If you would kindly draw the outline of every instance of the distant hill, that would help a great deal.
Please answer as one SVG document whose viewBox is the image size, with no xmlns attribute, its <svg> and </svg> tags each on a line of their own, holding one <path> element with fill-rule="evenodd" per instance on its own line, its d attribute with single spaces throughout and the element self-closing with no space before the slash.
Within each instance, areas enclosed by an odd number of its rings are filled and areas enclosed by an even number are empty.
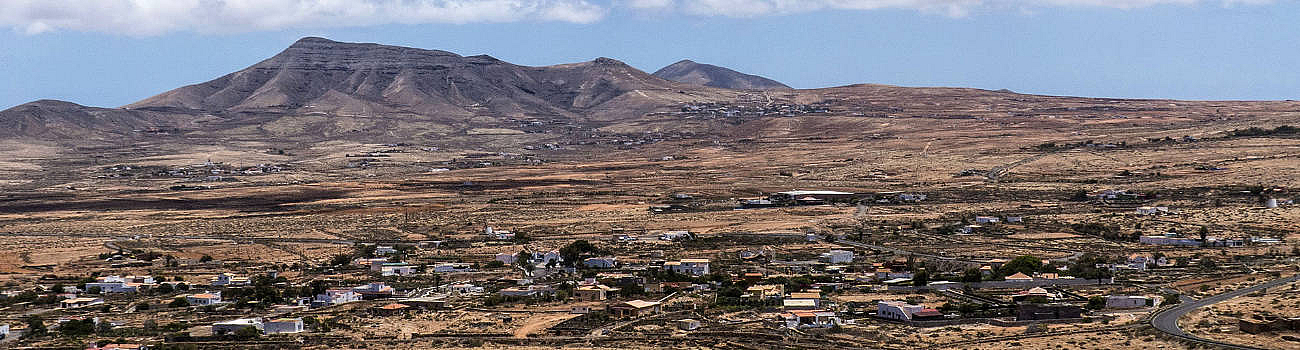
<svg viewBox="0 0 1300 350">
<path fill-rule="evenodd" d="M 760 76 L 742 73 L 726 68 L 713 65 L 697 63 L 690 60 L 683 60 L 656 71 L 653 76 L 673 81 L 705 86 L 729 89 L 754 90 L 792 89 L 790 87 L 777 81 Z"/>
<path fill-rule="evenodd" d="M 146 111 L 135 111 L 119 109 L 88 107 L 69 102 L 53 100 L 39 100 L 14 107 L 0 112 L 0 138 L 21 137 L 28 137 L 52 140 L 68 140 L 111 139 L 139 132 L 170 128 L 185 118 L 168 118 L 158 113 Z"/>
<path fill-rule="evenodd" d="M 603 58 L 587 62 L 539 67 L 514 65 L 485 55 L 464 57 L 450 52 L 363 43 L 343 43 L 320 38 L 309 37 L 301 39 L 279 54 L 245 69 L 205 82 L 180 88 L 128 105 L 127 109 L 169 108 L 199 111 L 260 111 L 264 110 L 358 114 L 398 112 L 455 117 L 479 115 L 522 116 L 531 115 L 577 117 L 592 114 L 608 119 L 612 113 L 637 115 L 662 104 L 693 99 L 683 90 L 696 90 L 687 85 L 656 78 L 616 60 Z"/>
</svg>

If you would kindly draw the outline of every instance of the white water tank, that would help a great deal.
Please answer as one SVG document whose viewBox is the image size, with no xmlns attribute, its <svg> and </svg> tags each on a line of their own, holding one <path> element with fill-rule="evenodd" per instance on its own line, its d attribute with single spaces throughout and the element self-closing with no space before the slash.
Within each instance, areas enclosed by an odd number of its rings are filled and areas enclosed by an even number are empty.
<svg viewBox="0 0 1300 350">
<path fill-rule="evenodd" d="M 1278 204 L 1277 199 L 1273 198 L 1269 198 L 1265 200 L 1265 207 L 1268 208 L 1277 208 Z"/>
</svg>

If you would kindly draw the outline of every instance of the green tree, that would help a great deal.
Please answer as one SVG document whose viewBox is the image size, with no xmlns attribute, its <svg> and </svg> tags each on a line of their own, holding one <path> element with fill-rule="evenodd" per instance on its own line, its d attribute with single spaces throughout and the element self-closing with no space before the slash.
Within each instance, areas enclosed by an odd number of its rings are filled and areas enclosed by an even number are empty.
<svg viewBox="0 0 1300 350">
<path fill-rule="evenodd" d="M 587 240 L 577 240 L 563 247 L 559 250 L 560 256 L 564 259 L 563 264 L 566 266 L 573 266 L 582 259 L 583 256 L 589 254 L 597 254 L 601 251 Z"/>
<path fill-rule="evenodd" d="M 974 283 L 982 281 L 983 277 L 982 271 L 978 268 L 970 268 L 964 271 L 962 279 L 963 282 L 969 282 Z"/>
<path fill-rule="evenodd" d="M 1177 293 L 1163 293 L 1162 296 L 1162 305 L 1178 305 L 1181 301 L 1181 295 Z"/>
<path fill-rule="evenodd" d="M 1099 279 L 1109 278 L 1111 274 L 1110 270 L 1106 268 L 1098 268 L 1097 265 L 1104 265 L 1108 263 L 1107 259 L 1101 256 L 1091 253 L 1085 253 L 1076 260 L 1068 269 L 1069 274 L 1075 277 L 1086 279 Z"/>
<path fill-rule="evenodd" d="M 361 258 L 370 259 L 375 257 L 375 252 L 378 246 L 371 244 L 358 244 L 354 246 L 354 251 L 353 255 Z"/>
<path fill-rule="evenodd" d="M 187 307 L 190 305 L 186 298 L 182 297 L 178 297 L 174 299 L 167 305 L 170 307 Z"/>
<path fill-rule="evenodd" d="M 353 259 L 353 254 L 340 254 L 333 256 L 330 262 L 330 266 L 343 266 L 347 265 L 351 263 Z"/>
<path fill-rule="evenodd" d="M 81 320 L 72 320 L 65 322 L 57 328 L 62 335 L 69 336 L 80 336 L 93 334 L 95 330 L 95 323 L 93 319 L 85 319 Z"/>
<path fill-rule="evenodd" d="M 24 335 L 24 338 L 29 338 L 42 336 L 48 333 L 48 329 L 46 327 L 42 318 L 36 315 L 28 316 L 25 321 L 27 325 L 27 331 Z"/>
<path fill-rule="evenodd" d="M 929 281 L 929 274 L 925 269 L 920 269 L 915 272 L 912 281 L 914 286 L 926 286 Z"/>
<path fill-rule="evenodd" d="M 1038 272 L 1042 269 L 1043 264 L 1041 259 L 1030 255 L 1024 255 L 1016 258 L 1005 264 L 1001 267 L 1003 274 L 1010 275 L 1017 273 L 1022 273 L 1028 275 Z"/>
<path fill-rule="evenodd" d="M 1106 303 L 1106 299 L 1102 296 L 1093 296 L 1088 299 L 1087 309 L 1098 310 L 1105 308 Z"/>
<path fill-rule="evenodd" d="M 261 332 L 255 327 L 244 327 L 234 332 L 233 337 L 240 340 L 253 340 L 258 338 L 261 336 Z"/>
</svg>

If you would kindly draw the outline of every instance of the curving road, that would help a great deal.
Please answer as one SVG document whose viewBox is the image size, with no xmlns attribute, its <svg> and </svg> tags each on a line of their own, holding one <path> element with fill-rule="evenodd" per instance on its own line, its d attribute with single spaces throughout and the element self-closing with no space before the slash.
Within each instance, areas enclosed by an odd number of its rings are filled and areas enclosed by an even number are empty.
<svg viewBox="0 0 1300 350">
<path fill-rule="evenodd" d="M 1178 325 L 1178 321 L 1183 315 L 1200 308 L 1262 290 L 1288 284 L 1300 280 L 1300 274 L 1289 277 L 1273 280 L 1262 284 L 1219 294 L 1198 300 L 1189 300 L 1185 298 L 1178 306 L 1160 312 L 1151 319 L 1151 325 L 1164 333 L 1191 341 L 1234 349 L 1247 349 L 1254 350 L 1259 348 L 1243 345 L 1227 343 L 1194 336 L 1182 330 Z"/>
</svg>

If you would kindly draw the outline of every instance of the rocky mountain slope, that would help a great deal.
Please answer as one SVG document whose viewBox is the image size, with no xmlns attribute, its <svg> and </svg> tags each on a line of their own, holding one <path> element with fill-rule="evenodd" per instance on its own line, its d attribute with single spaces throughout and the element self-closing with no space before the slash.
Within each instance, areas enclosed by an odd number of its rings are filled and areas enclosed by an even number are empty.
<svg viewBox="0 0 1300 350">
<path fill-rule="evenodd" d="M 341 114 L 405 113 L 466 118 L 477 115 L 518 117 L 531 116 L 590 117 L 602 119 L 639 114 L 662 105 L 697 99 L 692 92 L 708 97 L 712 92 L 654 77 L 613 59 L 603 58 L 581 63 L 539 67 L 519 66 L 484 55 L 464 57 L 450 52 L 373 44 L 345 43 L 319 38 L 303 38 L 277 55 L 243 70 L 206 82 L 180 88 L 128 105 L 127 109 L 151 109 L 165 108 L 194 111 L 264 111 L 323 112 Z"/>
<path fill-rule="evenodd" d="M 760 76 L 742 73 L 726 68 L 713 65 L 696 63 L 690 60 L 683 60 L 656 71 L 653 75 L 660 78 L 673 81 L 698 85 L 728 89 L 757 90 L 791 89 L 790 87 L 777 81 Z"/>
</svg>

